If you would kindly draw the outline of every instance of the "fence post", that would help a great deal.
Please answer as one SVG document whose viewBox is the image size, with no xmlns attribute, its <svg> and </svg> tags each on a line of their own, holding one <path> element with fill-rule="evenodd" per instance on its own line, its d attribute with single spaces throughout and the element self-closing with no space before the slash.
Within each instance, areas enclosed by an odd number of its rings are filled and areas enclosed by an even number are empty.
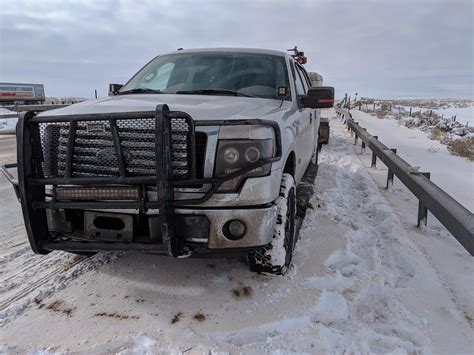
<svg viewBox="0 0 474 355">
<path fill-rule="evenodd" d="M 410 106 L 410 109 L 409 116 L 412 117 L 412 109 Z"/>
</svg>

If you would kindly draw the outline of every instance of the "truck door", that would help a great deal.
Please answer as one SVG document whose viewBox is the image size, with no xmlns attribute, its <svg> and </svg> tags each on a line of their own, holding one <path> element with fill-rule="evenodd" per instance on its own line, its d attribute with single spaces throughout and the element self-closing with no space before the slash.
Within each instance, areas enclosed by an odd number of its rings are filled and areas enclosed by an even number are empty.
<svg viewBox="0 0 474 355">
<path fill-rule="evenodd" d="M 295 63 L 295 86 L 299 108 L 298 107 L 300 117 L 295 121 L 297 133 L 297 163 L 300 174 L 303 174 L 311 159 L 314 150 L 315 128 L 314 130 L 315 113 L 314 109 L 301 107 L 299 103 L 299 97 L 305 95 L 308 90 L 308 85 L 303 70 L 300 65 Z"/>
<path fill-rule="evenodd" d="M 314 109 L 313 111 L 314 115 L 313 116 L 314 138 L 314 146 L 316 149 L 318 142 L 319 134 L 321 119 L 321 110 L 319 109 Z M 301 70 L 302 77 L 304 82 L 306 82 L 308 86 L 308 88 L 314 86 L 313 82 L 310 78 L 310 77 L 306 71 L 302 66 L 298 66 Z M 318 82 L 317 80 L 316 86 L 322 86 L 322 76 L 318 74 L 317 74 Z"/>
</svg>

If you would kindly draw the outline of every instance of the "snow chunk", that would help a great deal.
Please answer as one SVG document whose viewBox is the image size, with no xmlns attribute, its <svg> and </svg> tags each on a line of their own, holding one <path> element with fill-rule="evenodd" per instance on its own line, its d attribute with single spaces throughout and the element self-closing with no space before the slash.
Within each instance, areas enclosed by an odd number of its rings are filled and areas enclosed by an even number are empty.
<svg viewBox="0 0 474 355">
<path fill-rule="evenodd" d="M 307 280 L 307 284 L 315 288 L 324 289 L 328 291 L 337 291 L 342 292 L 346 290 L 351 290 L 352 292 L 355 288 L 354 283 L 355 281 L 349 278 L 343 276 L 338 269 L 335 276 L 331 275 L 322 277 L 312 277 Z"/>
<path fill-rule="evenodd" d="M 346 299 L 338 292 L 332 292 L 324 290 L 321 295 L 319 302 L 315 308 L 314 312 L 313 320 L 321 322 L 325 324 L 329 324 L 335 322 L 344 321 L 348 319 L 348 308 Z"/>
</svg>

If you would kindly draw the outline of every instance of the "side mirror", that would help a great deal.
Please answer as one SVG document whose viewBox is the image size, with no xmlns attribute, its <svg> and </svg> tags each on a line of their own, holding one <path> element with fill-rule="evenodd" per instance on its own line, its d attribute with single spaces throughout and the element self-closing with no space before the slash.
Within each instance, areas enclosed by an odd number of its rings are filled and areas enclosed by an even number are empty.
<svg viewBox="0 0 474 355">
<path fill-rule="evenodd" d="M 316 109 L 319 108 L 329 108 L 333 107 L 334 103 L 334 87 L 321 86 L 317 87 L 309 87 L 307 95 L 301 97 L 301 102 L 303 107 Z"/>
<path fill-rule="evenodd" d="M 112 96 L 116 95 L 123 86 L 122 84 L 109 84 L 109 89 L 108 96 Z"/>
</svg>

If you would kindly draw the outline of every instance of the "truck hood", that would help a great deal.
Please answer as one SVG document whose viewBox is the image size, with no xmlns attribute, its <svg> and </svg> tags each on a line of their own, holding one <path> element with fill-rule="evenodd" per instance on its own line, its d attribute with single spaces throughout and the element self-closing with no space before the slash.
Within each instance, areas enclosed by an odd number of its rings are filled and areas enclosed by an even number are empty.
<svg viewBox="0 0 474 355">
<path fill-rule="evenodd" d="M 172 111 L 183 111 L 189 114 L 196 120 L 229 119 L 253 119 L 260 118 L 280 109 L 283 105 L 281 100 L 227 96 L 194 95 L 175 94 L 132 94 L 126 95 L 113 96 L 108 98 L 86 101 L 66 107 L 39 114 L 48 116 L 59 115 L 105 113 L 122 112 L 154 111 L 158 104 L 167 104 Z"/>
</svg>

